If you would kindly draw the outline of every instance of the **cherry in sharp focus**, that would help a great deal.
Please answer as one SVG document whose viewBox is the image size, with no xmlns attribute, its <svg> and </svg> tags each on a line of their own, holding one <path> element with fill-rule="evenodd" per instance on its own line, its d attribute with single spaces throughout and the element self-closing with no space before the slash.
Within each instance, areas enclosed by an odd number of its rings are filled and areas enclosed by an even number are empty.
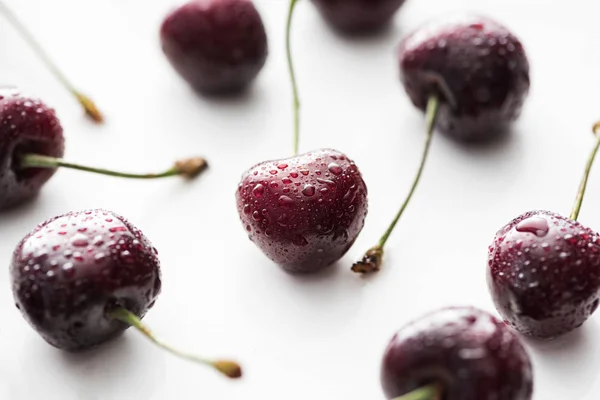
<svg viewBox="0 0 600 400">
<path fill-rule="evenodd" d="M 520 215 L 498 231 L 489 250 L 487 277 L 488 285 L 497 309 L 507 322 L 521 333 L 536 338 L 544 339 L 556 337 L 572 331 L 583 324 L 597 309 L 600 299 L 600 234 L 577 221 L 585 192 L 590 171 L 600 143 L 600 125 L 594 128 L 597 137 L 595 145 L 588 161 L 572 213 L 568 218 L 552 211 L 535 210 Z"/>
<path fill-rule="evenodd" d="M 192 178 L 205 169 L 207 165 L 203 158 L 192 158 L 178 162 L 168 170 L 157 174 L 132 174 L 84 166 L 68 162 L 62 159 L 64 152 L 64 141 L 63 130 L 54 110 L 38 99 L 21 94 L 17 91 L 0 90 L 0 210 L 25 202 L 35 196 L 46 182 L 51 178 L 59 167 L 68 168 L 120 177 L 136 179 L 152 179 L 179 175 Z"/>
<path fill-rule="evenodd" d="M 337 30 L 346 33 L 361 33 L 375 31 L 387 26 L 394 16 L 405 0 L 347 0 L 343 1 L 337 0 L 312 0 L 313 3 L 327 22 Z"/>
<path fill-rule="evenodd" d="M 102 123 L 104 118 L 94 102 L 71 83 L 67 77 L 58 67 L 33 35 L 20 20 L 12 10 L 2 1 L 0 1 L 0 13 L 11 23 L 21 36 L 40 58 L 50 72 L 58 79 L 65 89 L 71 93 L 81 106 L 89 118 L 98 123 Z"/>
<path fill-rule="evenodd" d="M 159 340 L 141 321 L 157 300 L 162 288 L 160 264 L 156 250 L 142 232 L 125 218 L 110 211 L 97 209 L 70 213 L 58 216 L 42 223 L 21 240 L 14 252 L 10 269 L 12 287 L 16 305 L 26 320 L 43 339 L 53 346 L 66 351 L 83 351 L 103 344 L 120 335 L 132 325 L 158 346 L 180 357 L 212 367 L 229 377 L 236 378 L 241 376 L 241 369 L 235 362 L 223 360 L 208 360 L 182 352 Z"/>
<path fill-rule="evenodd" d="M 160 31 L 160 37 L 163 50 L 172 67 L 198 92 L 212 94 L 239 92 L 253 82 L 265 65 L 268 54 L 268 44 L 266 32 L 260 15 L 251 0 L 193 0 L 171 11 L 163 22 Z"/>
<path fill-rule="evenodd" d="M 460 141 L 489 141 L 506 132 L 512 122 L 518 117 L 529 90 L 529 66 L 523 46 L 515 36 L 498 23 L 488 18 L 464 16 L 455 17 L 432 21 L 406 37 L 400 45 L 399 60 L 402 83 L 414 104 L 425 111 L 427 122 L 427 133 L 421 162 L 409 193 L 389 226 L 376 245 L 367 251 L 362 260 L 353 265 L 352 271 L 363 274 L 380 270 L 384 254 L 384 247 L 413 196 L 424 169 L 435 127 Z"/>
<path fill-rule="evenodd" d="M 271 259 L 288 272 L 299 273 L 312 273 L 326 268 L 342 257 L 353 244 L 363 227 L 368 208 L 366 185 L 356 164 L 345 154 L 337 150 L 325 148 L 298 155 L 300 124 L 298 91 L 291 53 L 290 37 L 292 17 L 296 1 L 291 0 L 287 28 L 287 57 L 293 92 L 294 120 L 294 156 L 258 163 L 243 174 L 236 193 L 237 207 L 242 224 L 252 241 Z"/>
<path fill-rule="evenodd" d="M 381 381 L 387 399 L 404 400 L 531 400 L 533 391 L 532 363 L 525 348 L 515 333 L 503 323 L 484 311 L 470 307 L 451 307 L 432 312 L 405 326 L 394 335 L 385 351 L 381 367 Z"/>
</svg>

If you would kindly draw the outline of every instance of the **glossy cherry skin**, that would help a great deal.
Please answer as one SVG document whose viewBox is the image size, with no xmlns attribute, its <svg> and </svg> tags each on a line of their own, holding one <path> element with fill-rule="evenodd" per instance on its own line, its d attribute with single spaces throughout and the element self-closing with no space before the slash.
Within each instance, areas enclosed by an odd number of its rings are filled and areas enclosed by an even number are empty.
<svg viewBox="0 0 600 400">
<path fill-rule="evenodd" d="M 508 29 L 491 19 L 477 16 L 455 16 L 429 22 L 405 38 L 399 46 L 400 77 L 407 93 L 416 107 L 425 110 L 428 98 L 434 94 L 442 100 L 437 119 L 437 127 L 450 136 L 461 141 L 474 142 L 490 141 L 506 133 L 512 122 L 519 117 L 530 88 L 529 63 L 522 43 Z"/>
<path fill-rule="evenodd" d="M 575 221 L 548 211 L 531 211 L 516 218 L 498 232 L 489 250 L 487 277 L 489 289 L 498 310 L 507 323 L 523 334 L 538 338 L 552 338 L 569 332 L 583 324 L 596 309 L 600 300 L 600 237 L 597 233 Z"/>
<path fill-rule="evenodd" d="M 38 99 L 33 98 L 20 94 L 17 90 L 1 89 L 0 94 L 0 210 L 11 207 L 29 200 L 35 196 L 56 171 L 55 169 L 19 169 L 18 162 L 19 154 L 32 153 L 61 158 L 64 153 L 64 141 L 63 130 L 54 110 Z"/>
<path fill-rule="evenodd" d="M 264 66 L 268 55 L 268 45 L 266 32 L 260 15 L 251 0 L 192 0 L 171 12 L 164 20 L 160 32 L 160 36 L 163 50 L 170 63 L 183 79 L 199 92 L 209 94 L 221 94 L 241 91 L 254 81 Z"/>
<path fill-rule="evenodd" d="M 379 30 L 387 25 L 405 1 L 406 0 L 312 0 L 312 1 L 323 17 L 328 23 L 336 29 L 345 33 L 359 33 Z"/>
<path fill-rule="evenodd" d="M 291 158 L 263 162 L 256 165 L 243 174 L 236 196 L 239 216 L 250 238 L 268 257 L 287 271 L 294 273 L 308 273 L 322 270 L 342 257 L 353 244 L 363 227 L 368 208 L 367 199 L 367 188 L 358 168 L 347 156 L 333 149 L 321 149 Z"/>
<path fill-rule="evenodd" d="M 161 290 L 160 266 L 156 251 L 142 232 L 121 216 L 105 210 L 90 210 L 70 213 L 53 218 L 39 225 L 20 242 L 14 252 L 10 269 L 13 292 L 16 304 L 29 324 L 51 345 L 67 351 L 85 350 L 113 339 L 127 329 L 127 325 L 107 317 L 106 313 L 114 306 L 122 306 L 142 318 L 152 306 Z"/>
<path fill-rule="evenodd" d="M 406 326 L 395 334 L 384 353 L 381 370 L 382 385 L 387 399 L 393 399 L 429 384 L 439 384 L 443 391 L 441 399 L 446 400 L 530 400 L 533 392 L 533 382 L 532 365 L 528 354 L 517 336 L 503 323 L 488 313 L 471 307 L 455 307 L 442 309 L 428 314 Z"/>
</svg>

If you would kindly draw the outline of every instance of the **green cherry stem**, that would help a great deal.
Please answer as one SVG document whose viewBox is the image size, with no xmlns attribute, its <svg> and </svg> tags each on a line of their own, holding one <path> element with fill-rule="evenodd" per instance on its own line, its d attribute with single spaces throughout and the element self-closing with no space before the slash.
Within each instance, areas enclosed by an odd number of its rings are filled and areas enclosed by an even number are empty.
<svg viewBox="0 0 600 400">
<path fill-rule="evenodd" d="M 579 215 L 582 203 L 585 193 L 590 172 L 600 145 L 600 122 L 598 122 L 593 126 L 593 131 L 596 137 L 595 145 L 591 153 L 587 162 L 583 178 L 580 185 L 575 202 L 573 209 L 570 216 L 571 220 L 577 220 Z"/>
<path fill-rule="evenodd" d="M 199 157 L 182 160 L 177 162 L 170 168 L 164 172 L 152 174 L 137 174 L 120 172 L 104 169 L 85 166 L 78 164 L 67 162 L 59 158 L 50 157 L 36 154 L 24 154 L 19 159 L 19 168 L 23 169 L 30 168 L 47 168 L 54 169 L 59 167 L 89 172 L 116 177 L 135 179 L 155 179 L 176 176 L 182 176 L 188 178 L 193 178 L 206 169 L 208 165 L 205 159 Z"/>
<path fill-rule="evenodd" d="M 158 339 L 151 331 L 141 320 L 137 315 L 126 309 L 121 307 L 117 307 L 107 312 L 108 317 L 112 319 L 117 320 L 133 327 L 156 345 L 166 351 L 180 358 L 200 364 L 208 366 L 213 368 L 230 378 L 240 378 L 242 375 L 242 368 L 235 362 L 227 360 L 209 360 L 174 348 Z"/>
<path fill-rule="evenodd" d="M 441 400 L 441 396 L 442 392 L 439 385 L 428 385 L 430 386 L 425 386 L 402 396 L 394 399 L 395 400 Z"/>
<path fill-rule="evenodd" d="M 352 267 L 352 271 L 361 274 L 376 272 L 380 270 L 383 258 L 384 250 L 384 246 L 392 233 L 408 205 L 416 189 L 422 175 L 429 152 L 436 120 L 439 108 L 439 100 L 437 96 L 432 96 L 428 99 L 426 111 L 426 121 L 427 133 L 423 152 L 420 165 L 408 195 L 388 228 L 380 239 L 378 244 L 367 251 L 362 260 L 356 263 Z"/>
<path fill-rule="evenodd" d="M 76 99 L 80 104 L 84 110 L 87 116 L 97 123 L 102 123 L 104 119 L 102 114 L 91 99 L 81 92 L 70 82 L 66 76 L 58 67 L 31 33 L 8 6 L 4 2 L 0 0 L 0 13 L 4 15 L 5 19 L 8 20 L 39 57 L 46 66 L 51 72 L 61 83 Z"/>
<path fill-rule="evenodd" d="M 294 130 L 294 155 L 298 154 L 299 147 L 300 127 L 300 103 L 298 91 L 298 87 L 296 78 L 291 49 L 291 32 L 293 15 L 297 0 L 290 0 L 289 10 L 286 29 L 286 51 L 288 67 L 293 93 Z"/>
</svg>

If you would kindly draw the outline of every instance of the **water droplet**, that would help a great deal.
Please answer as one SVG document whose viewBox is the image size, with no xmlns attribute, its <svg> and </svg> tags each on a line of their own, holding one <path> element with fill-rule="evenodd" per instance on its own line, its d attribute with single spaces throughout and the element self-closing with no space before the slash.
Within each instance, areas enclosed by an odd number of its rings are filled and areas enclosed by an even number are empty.
<svg viewBox="0 0 600 400">
<path fill-rule="evenodd" d="M 549 230 L 549 227 L 546 219 L 539 217 L 532 217 L 522 221 L 515 227 L 518 232 L 532 233 L 539 237 L 545 237 Z"/>
<path fill-rule="evenodd" d="M 290 176 L 293 178 L 298 178 L 299 175 L 297 174 L 299 173 L 293 172 L 289 174 L 291 175 Z"/>
<path fill-rule="evenodd" d="M 281 196 L 280 196 L 278 200 L 280 205 L 282 206 L 289 207 L 293 205 L 294 201 L 290 197 L 283 195 Z"/>
<path fill-rule="evenodd" d="M 276 170 L 271 170 L 268 172 L 272 175 L 275 175 L 279 172 Z"/>
<path fill-rule="evenodd" d="M 318 178 L 317 177 L 316 181 L 322 184 L 326 184 L 331 186 L 335 186 L 335 182 L 331 180 L 328 179 Z"/>
<path fill-rule="evenodd" d="M 264 186 L 261 184 L 257 184 L 252 191 L 253 195 L 258 198 L 262 197 L 264 193 Z"/>
<path fill-rule="evenodd" d="M 249 232 L 251 232 L 251 226 L 250 225 L 246 225 L 246 230 Z"/>
<path fill-rule="evenodd" d="M 89 244 L 89 240 L 87 236 L 81 233 L 74 236 L 71 241 L 71 244 L 76 247 L 84 247 L 88 245 Z"/>
<path fill-rule="evenodd" d="M 249 215 L 251 211 L 251 209 L 250 205 L 246 204 L 247 205 L 244 205 L 243 211 L 245 215 Z"/>
<path fill-rule="evenodd" d="M 134 262 L 135 261 L 130 251 L 124 250 L 126 251 L 121 252 L 120 256 L 124 262 L 130 264 Z"/>
<path fill-rule="evenodd" d="M 105 259 L 106 257 L 107 256 L 103 253 L 99 253 L 95 255 L 94 260 L 98 263 L 99 263 Z"/>
<path fill-rule="evenodd" d="M 314 195 L 316 191 L 315 187 L 312 185 L 308 184 L 306 185 L 305 185 L 303 190 L 302 191 L 302 192 L 305 196 L 310 197 Z"/>
<path fill-rule="evenodd" d="M 331 173 L 337 176 L 338 175 L 342 174 L 343 170 L 337 163 L 336 163 L 333 162 L 329 164 L 328 168 Z"/>
<path fill-rule="evenodd" d="M 109 228 L 109 232 L 114 233 L 118 232 L 122 232 L 127 231 L 127 228 L 124 226 L 121 226 L 117 227 L 113 227 Z"/>
<path fill-rule="evenodd" d="M 261 216 L 259 212 L 260 211 L 254 211 L 252 214 L 252 218 L 257 221 L 261 220 L 262 217 Z"/>
<path fill-rule="evenodd" d="M 282 178 L 282 183 L 287 184 L 291 184 L 292 182 L 292 180 L 288 178 L 284 178 L 283 180 Z"/>
<path fill-rule="evenodd" d="M 277 167 L 278 169 L 283 170 L 287 168 L 288 166 L 288 164 L 282 163 L 283 164 L 279 164 Z"/>
</svg>

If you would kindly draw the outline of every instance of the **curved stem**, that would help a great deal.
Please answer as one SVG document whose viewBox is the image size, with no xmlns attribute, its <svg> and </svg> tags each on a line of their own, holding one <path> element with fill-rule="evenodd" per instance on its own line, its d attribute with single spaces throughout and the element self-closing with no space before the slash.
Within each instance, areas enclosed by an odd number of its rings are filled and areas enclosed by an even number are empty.
<svg viewBox="0 0 600 400">
<path fill-rule="evenodd" d="M 437 96 L 431 96 L 428 100 L 426 111 L 426 123 L 427 131 L 425 143 L 420 165 L 408 195 L 388 228 L 380 239 L 378 244 L 370 249 L 365 255 L 362 260 L 356 263 L 352 267 L 352 271 L 363 274 L 379 271 L 383 258 L 383 248 L 404 212 L 416 190 L 418 184 L 422 175 L 429 152 L 439 106 L 439 100 Z"/>
<path fill-rule="evenodd" d="M 292 56 L 291 49 L 291 31 L 293 15 L 297 0 L 290 0 L 289 10 L 286 29 L 286 53 L 289 73 L 292 85 L 293 93 L 294 126 L 294 155 L 298 155 L 300 130 L 300 103 L 299 99 L 298 88 Z"/>
<path fill-rule="evenodd" d="M 594 147 L 588 159 L 585 170 L 584 175 L 582 180 L 578 191 L 573 209 L 570 216 L 571 220 L 577 220 L 579 215 L 582 203 L 585 193 L 590 172 L 600 145 L 600 121 L 594 125 L 593 131 L 596 136 L 596 142 Z"/>
<path fill-rule="evenodd" d="M 59 167 L 89 172 L 116 177 L 135 179 L 153 179 L 170 177 L 175 176 L 183 176 L 187 178 L 193 178 L 207 168 L 207 162 L 202 158 L 192 158 L 176 162 L 171 168 L 161 173 L 151 174 L 138 174 L 126 173 L 110 170 L 85 166 L 78 164 L 67 162 L 61 159 L 35 154 L 24 154 L 19 159 L 19 166 L 21 169 L 30 168 L 59 168 Z"/>
<path fill-rule="evenodd" d="M 66 76 L 58 67 L 31 33 L 20 21 L 16 15 L 12 11 L 2 0 L 0 0 L 0 11 L 4 16 L 14 27 L 28 44 L 40 58 L 45 65 L 69 92 L 71 92 L 83 108 L 87 115 L 94 121 L 99 122 L 103 122 L 103 116 L 91 99 L 76 89 L 74 85 L 70 82 Z"/>
<path fill-rule="evenodd" d="M 135 314 L 124 308 L 117 307 L 107 312 L 108 317 L 120 321 L 133 327 L 145 336 L 156 345 L 161 348 L 180 358 L 211 367 L 222 373 L 230 378 L 240 378 L 242 375 L 241 367 L 235 362 L 226 360 L 220 360 L 214 361 L 193 355 L 174 348 L 158 339 L 142 321 Z"/>
<path fill-rule="evenodd" d="M 394 399 L 395 400 L 441 400 L 441 396 L 442 392 L 439 385 L 430 385 L 418 389 L 402 396 Z"/>
</svg>

